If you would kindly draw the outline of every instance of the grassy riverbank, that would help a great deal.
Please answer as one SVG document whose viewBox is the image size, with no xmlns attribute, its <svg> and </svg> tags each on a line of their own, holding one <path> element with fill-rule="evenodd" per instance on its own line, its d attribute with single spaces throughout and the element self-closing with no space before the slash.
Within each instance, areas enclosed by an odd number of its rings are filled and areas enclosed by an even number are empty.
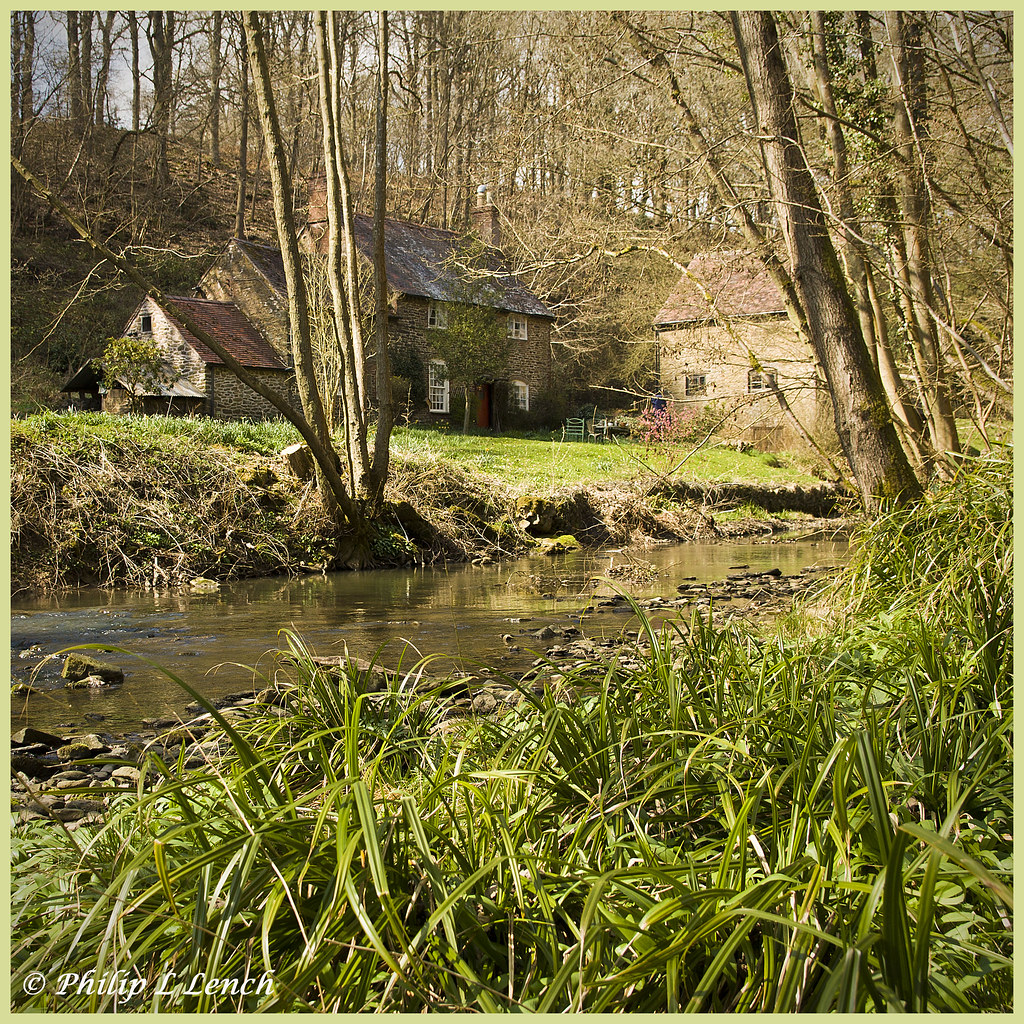
<svg viewBox="0 0 1024 1024">
<path fill-rule="evenodd" d="M 134 586 L 179 586 L 198 576 L 217 580 L 335 568 L 337 543 L 311 489 L 293 478 L 278 453 L 298 438 L 292 427 L 279 421 L 253 424 L 162 418 L 49 413 L 12 421 L 12 574 L 15 592 L 89 584 Z M 580 526 L 592 525 L 598 539 L 627 539 L 631 532 L 644 529 L 686 536 L 691 524 L 706 525 L 704 519 L 670 496 L 657 493 L 658 477 L 687 454 L 684 450 L 633 445 L 566 444 L 560 438 L 464 436 L 434 430 L 405 428 L 394 432 L 389 500 L 410 503 L 429 524 L 429 538 L 411 538 L 396 515 L 379 522 L 375 556 L 381 565 L 523 550 L 533 542 L 519 522 L 516 503 L 525 496 L 547 497 L 600 489 L 608 493 L 604 508 L 578 509 Z M 808 465 L 793 458 L 707 446 L 688 459 L 682 479 L 697 483 L 818 484 Z"/>
<path fill-rule="evenodd" d="M 112 793 L 105 822 L 64 833 L 38 821 L 19 827 L 13 839 L 14 1008 L 35 1011 L 143 1010 L 494 1011 L 1010 1011 L 1012 991 L 1012 499 L 1009 457 L 970 463 L 954 484 L 935 490 L 919 508 L 890 515 L 863 531 L 854 561 L 830 603 L 772 635 L 693 620 L 650 631 L 641 666 L 628 671 L 614 659 L 560 667 L 561 685 L 528 687 L 501 713 L 438 726 L 436 704 L 396 687 L 371 701 L 349 679 L 337 687 L 296 648 L 298 666 L 276 668 L 283 710 L 248 722 L 221 720 L 223 753 L 199 768 L 153 764 L 154 780 L 134 794 Z M 117 983 L 82 983 L 86 970 Z"/>
</svg>

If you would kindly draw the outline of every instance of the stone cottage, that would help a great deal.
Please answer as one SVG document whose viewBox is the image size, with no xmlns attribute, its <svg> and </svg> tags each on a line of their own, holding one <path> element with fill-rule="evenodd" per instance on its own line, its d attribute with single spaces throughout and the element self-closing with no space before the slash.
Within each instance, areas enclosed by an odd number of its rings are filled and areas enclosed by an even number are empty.
<svg viewBox="0 0 1024 1024">
<path fill-rule="evenodd" d="M 550 389 L 552 368 L 551 333 L 554 315 L 513 273 L 501 251 L 500 219 L 497 209 L 481 191 L 472 214 L 474 235 L 484 245 L 473 264 L 483 274 L 478 282 L 465 270 L 466 236 L 449 230 L 392 219 L 385 220 L 385 249 L 388 284 L 393 297 L 388 318 L 389 341 L 393 352 L 404 349 L 413 352 L 424 371 L 427 400 L 425 414 L 429 417 L 447 417 L 452 397 L 444 363 L 431 345 L 431 333 L 446 327 L 446 304 L 467 301 L 492 309 L 512 342 L 507 372 L 503 380 L 481 381 L 476 389 L 474 422 L 480 427 L 500 426 L 503 411 L 510 407 L 527 419 L 538 410 L 541 398 Z M 328 239 L 324 185 L 313 184 L 305 239 L 310 249 L 326 254 Z M 372 260 L 372 217 L 356 214 L 354 227 L 355 245 L 366 261 Z"/>
<path fill-rule="evenodd" d="M 233 238 L 197 285 L 195 298 L 170 298 L 264 382 L 297 403 L 289 339 L 287 286 L 281 253 L 276 247 Z M 466 272 L 458 265 L 468 240 L 454 232 L 396 220 L 386 220 L 385 238 L 388 284 L 393 297 L 387 320 L 391 347 L 414 353 L 423 378 L 419 383 L 426 397 L 425 417 L 448 416 L 451 396 L 444 364 L 431 346 L 431 333 L 446 326 L 446 303 L 466 300 Z M 484 272 L 484 283 L 474 292 L 502 323 L 512 344 L 506 379 L 480 382 L 476 390 L 476 424 L 485 427 L 500 425 L 502 411 L 510 407 L 525 419 L 535 412 L 551 381 L 551 326 L 555 316 L 513 275 L 498 248 L 500 233 L 498 213 L 494 206 L 483 201 L 475 211 L 475 233 L 485 245 L 475 265 Z M 219 418 L 262 418 L 278 414 L 268 402 L 239 381 L 212 352 L 148 297 L 141 303 L 122 333 L 153 337 L 165 359 L 168 382 L 142 398 L 144 412 L 205 414 Z M 102 369 L 95 360 L 74 374 L 63 387 L 77 407 L 122 411 L 128 404 L 123 388 L 101 396 Z M 322 193 L 314 190 L 304 241 L 310 252 L 327 251 L 326 219 Z M 368 270 L 372 254 L 372 218 L 360 215 L 355 218 L 355 242 Z M 366 376 L 372 391 L 375 381 L 371 365 Z"/>
<path fill-rule="evenodd" d="M 201 414 L 220 419 L 259 419 L 279 415 L 271 404 L 243 383 L 224 365 L 223 361 L 148 295 L 140 304 L 122 332 L 127 336 L 152 337 L 164 360 L 165 382 L 142 394 L 142 412 L 169 414 Z M 293 376 L 286 357 L 278 353 L 234 303 L 200 298 L 168 297 L 193 322 L 216 339 L 244 366 L 260 380 L 291 401 L 295 401 Z M 94 359 L 70 378 L 61 389 L 76 397 L 72 402 L 82 408 L 99 408 L 112 413 L 125 412 L 129 404 L 123 381 L 121 387 L 101 388 L 102 370 Z"/>
<path fill-rule="evenodd" d="M 660 380 L 665 395 L 686 408 L 702 409 L 713 404 L 736 433 L 768 449 L 793 443 L 796 432 L 782 411 L 774 387 L 779 388 L 802 427 L 812 433 L 828 421 L 830 412 L 813 352 L 794 330 L 786 314 L 781 295 L 762 265 L 752 254 L 743 252 L 710 252 L 696 255 L 654 319 Z"/>
</svg>

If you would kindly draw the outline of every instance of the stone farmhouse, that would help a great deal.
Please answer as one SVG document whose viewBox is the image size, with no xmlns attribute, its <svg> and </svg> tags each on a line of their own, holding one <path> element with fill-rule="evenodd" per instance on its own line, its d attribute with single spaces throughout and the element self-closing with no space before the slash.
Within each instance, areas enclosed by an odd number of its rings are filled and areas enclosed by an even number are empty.
<svg viewBox="0 0 1024 1024">
<path fill-rule="evenodd" d="M 278 248 L 234 238 L 198 283 L 195 298 L 170 298 L 267 384 L 296 400 L 288 334 L 287 291 L 282 258 Z M 422 374 L 421 388 L 427 399 L 420 418 L 446 418 L 450 411 L 450 390 L 444 365 L 431 346 L 431 333 L 445 326 L 445 304 L 467 294 L 457 261 L 467 239 L 455 232 L 389 219 L 385 226 L 385 248 L 391 305 L 387 316 L 391 351 L 403 348 L 414 353 Z M 475 212 L 476 227 L 486 245 L 481 262 L 487 275 L 482 300 L 504 324 L 513 345 L 506 380 L 481 382 L 476 391 L 476 423 L 483 427 L 499 426 L 506 407 L 528 419 L 551 382 L 551 325 L 555 317 L 510 271 L 496 244 L 500 240 L 497 210 L 484 203 Z M 143 411 L 177 414 L 203 414 L 221 418 L 263 418 L 277 414 L 267 401 L 240 383 L 214 355 L 150 298 L 143 300 L 122 333 L 153 337 L 165 359 L 167 382 L 143 397 Z M 123 387 L 101 395 L 102 370 L 95 359 L 69 378 L 63 387 L 78 407 L 122 411 L 128 403 Z M 322 197 L 315 190 L 303 243 L 313 252 L 326 251 L 326 223 Z M 372 253 L 372 219 L 361 215 L 355 218 L 355 245 L 368 264 Z M 366 380 L 374 381 L 371 352 Z"/>
<path fill-rule="evenodd" d="M 538 410 L 540 398 L 550 389 L 552 368 L 551 329 L 555 316 L 510 270 L 502 252 L 499 212 L 480 190 L 476 207 L 471 212 L 474 237 L 485 246 L 475 263 L 475 270 L 485 275 L 478 280 L 468 277 L 464 265 L 467 237 L 456 232 L 398 220 L 386 220 L 384 233 L 388 285 L 393 297 L 388 317 L 389 340 L 393 354 L 403 348 L 414 353 L 426 376 L 427 407 L 423 411 L 428 419 L 448 416 L 451 397 L 445 365 L 431 344 L 431 334 L 446 327 L 446 303 L 467 302 L 491 308 L 513 342 L 506 375 L 503 380 L 481 381 L 475 392 L 475 423 L 482 428 L 500 426 L 503 412 L 510 407 L 525 419 Z M 325 186 L 313 184 L 306 237 L 308 247 L 325 254 L 329 243 L 325 205 Z M 372 218 L 357 214 L 354 226 L 355 246 L 367 262 L 372 258 Z"/>
<path fill-rule="evenodd" d="M 654 319 L 660 380 L 664 395 L 687 408 L 716 407 L 735 434 L 768 449 L 794 443 L 797 433 L 781 408 L 775 388 L 782 392 L 797 420 L 812 434 L 832 418 L 813 352 L 792 326 L 786 315 L 781 295 L 760 262 L 751 254 L 743 252 L 710 252 L 696 255 Z"/>
</svg>

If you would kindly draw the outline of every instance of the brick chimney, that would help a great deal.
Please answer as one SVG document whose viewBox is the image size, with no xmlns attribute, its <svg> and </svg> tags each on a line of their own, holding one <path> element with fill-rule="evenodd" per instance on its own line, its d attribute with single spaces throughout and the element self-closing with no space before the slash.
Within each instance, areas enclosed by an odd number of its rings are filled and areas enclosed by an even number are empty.
<svg viewBox="0 0 1024 1024">
<path fill-rule="evenodd" d="M 485 244 L 494 248 L 501 248 L 501 233 L 498 209 L 491 201 L 485 185 L 480 185 L 477 190 L 476 205 L 471 212 L 471 220 L 473 231 Z"/>
</svg>

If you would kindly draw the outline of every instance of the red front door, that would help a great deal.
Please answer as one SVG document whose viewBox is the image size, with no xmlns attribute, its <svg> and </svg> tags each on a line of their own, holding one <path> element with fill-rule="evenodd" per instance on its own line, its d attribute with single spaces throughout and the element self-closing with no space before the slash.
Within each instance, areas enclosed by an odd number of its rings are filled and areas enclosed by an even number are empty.
<svg viewBox="0 0 1024 1024">
<path fill-rule="evenodd" d="M 491 425 L 491 405 L 493 390 L 493 385 L 489 383 L 477 386 L 478 403 L 477 406 L 477 427 L 484 429 L 489 429 Z"/>
</svg>

